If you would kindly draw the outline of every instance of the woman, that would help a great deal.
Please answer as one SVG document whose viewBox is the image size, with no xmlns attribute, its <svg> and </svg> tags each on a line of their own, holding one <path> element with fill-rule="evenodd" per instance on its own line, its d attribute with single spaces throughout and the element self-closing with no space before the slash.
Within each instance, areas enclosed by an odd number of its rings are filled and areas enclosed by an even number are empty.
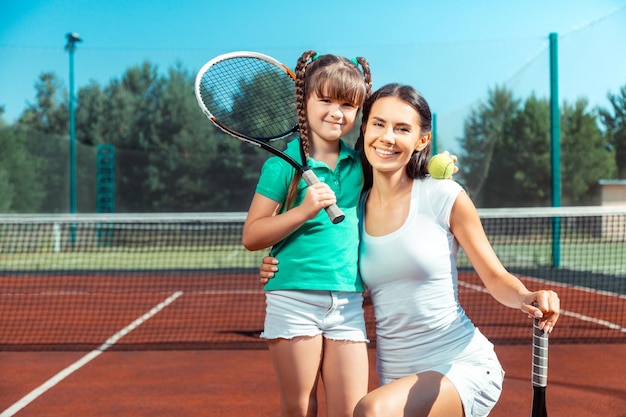
<svg viewBox="0 0 626 417">
<path fill-rule="evenodd" d="M 547 332 L 552 331 L 559 315 L 560 302 L 557 294 L 551 290 L 529 291 L 518 278 L 506 271 L 491 247 L 471 199 L 455 181 L 437 181 L 428 176 L 427 165 L 431 149 L 431 112 L 425 100 L 413 87 L 390 83 L 375 92 L 363 106 L 363 122 L 357 146 L 361 151 L 365 178 L 364 192 L 361 201 L 361 239 L 359 265 L 361 276 L 371 295 L 376 319 L 377 345 L 377 370 L 382 384 L 359 401 L 354 413 L 356 417 L 387 416 L 487 416 L 500 396 L 504 374 L 492 345 L 468 318 L 458 300 L 456 258 L 460 245 L 491 295 L 503 305 L 521 310 L 530 317 L 538 318 L 540 327 Z M 262 267 L 261 280 L 271 277 L 272 259 L 266 259 Z"/>
<path fill-rule="evenodd" d="M 377 322 L 377 368 L 383 385 L 363 398 L 356 407 L 355 416 L 487 416 L 499 397 L 504 373 L 491 344 L 469 320 L 458 301 L 456 255 L 460 244 L 491 295 L 500 303 L 540 319 L 540 328 L 550 333 L 559 316 L 559 298 L 555 292 L 547 290 L 532 292 L 517 278 L 505 270 L 488 241 L 473 202 L 455 181 L 438 181 L 427 176 L 427 161 L 430 156 L 431 112 L 425 99 L 412 87 L 393 84 L 379 89 L 364 106 L 362 133 L 357 146 L 361 148 L 365 177 L 362 211 L 360 270 L 362 278 L 370 292 Z"/>
</svg>

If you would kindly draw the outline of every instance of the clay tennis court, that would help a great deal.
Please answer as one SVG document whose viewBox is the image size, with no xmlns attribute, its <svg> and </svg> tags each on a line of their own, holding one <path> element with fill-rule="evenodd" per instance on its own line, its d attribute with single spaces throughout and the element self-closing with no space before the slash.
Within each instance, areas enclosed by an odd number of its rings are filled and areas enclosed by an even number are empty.
<svg viewBox="0 0 626 417">
<path fill-rule="evenodd" d="M 230 276 L 212 276 L 210 289 L 206 288 L 207 280 L 200 275 L 168 281 L 154 290 L 155 276 L 141 274 L 119 281 L 102 274 L 88 277 L 76 274 L 45 277 L 49 287 L 37 294 L 36 304 L 32 304 L 32 297 L 20 297 L 19 291 L 4 296 L 0 311 L 3 317 L 12 317 L 0 333 L 0 368 L 0 416 L 279 416 L 279 398 L 269 354 L 258 337 L 263 315 L 263 295 L 252 273 L 247 273 L 237 290 L 227 290 Z M 551 337 L 547 397 L 550 416 L 626 416 L 626 360 L 624 297 L 606 291 L 590 292 L 581 288 L 553 283 L 561 297 L 565 313 Z M 531 322 L 489 300 L 490 296 L 481 291 L 477 277 L 469 272 L 460 275 L 460 299 L 473 297 L 467 313 L 494 342 L 506 372 L 503 395 L 491 416 L 529 416 L 531 396 Z M 178 343 L 164 343 L 176 333 L 187 306 L 203 305 L 212 305 L 211 314 L 194 318 L 195 328 Z M 81 344 L 72 342 L 73 332 L 86 333 L 90 325 L 84 317 L 97 317 L 103 331 Z M 117 284 L 131 281 L 135 292 L 145 286 L 141 305 L 129 305 Z M 370 388 L 377 385 L 373 347 L 370 351 Z M 110 305 L 119 306 L 120 316 L 98 316 L 98 310 L 106 311 Z M 9 340 L 18 334 L 20 325 L 29 328 L 29 334 L 19 334 L 21 347 Z M 49 329 L 60 322 L 65 329 L 51 339 Z M 545 284 L 541 280 L 523 278 L 530 288 Z M 23 277 L 18 281 L 26 287 L 38 277 Z M 320 416 L 325 416 L 323 392 L 320 392 Z M 203 283 L 203 291 L 193 290 L 197 280 Z M 108 289 L 103 294 L 93 290 L 94 286 Z M 371 324 L 371 304 L 365 307 Z M 209 341 L 219 336 L 228 338 L 221 342 Z M 6 280 L 16 277 L 0 276 L 0 286 Z M 243 314 L 224 318 L 239 309 Z"/>
<path fill-rule="evenodd" d="M 206 350 L 202 351 L 159 351 L 107 352 L 54 386 L 15 415 L 24 417 L 43 416 L 137 416 L 246 416 L 273 417 L 279 415 L 279 398 L 267 350 Z M 621 344 L 603 345 L 556 345 L 551 347 L 548 393 L 548 411 L 550 416 L 624 416 L 626 411 L 626 390 L 623 379 L 626 372 L 625 345 Z M 0 385 L 1 398 L 0 407 L 4 410 L 19 400 L 56 373 L 81 357 L 79 352 L 0 352 L 0 361 L 3 370 Z M 521 346 L 499 346 L 497 350 L 506 371 L 503 395 L 491 415 L 499 417 L 530 416 L 530 350 Z M 319 416 L 325 416 L 322 396 Z M 371 375 L 370 387 L 375 387 L 375 375 Z M 370 349 L 371 359 L 374 352 Z"/>
</svg>

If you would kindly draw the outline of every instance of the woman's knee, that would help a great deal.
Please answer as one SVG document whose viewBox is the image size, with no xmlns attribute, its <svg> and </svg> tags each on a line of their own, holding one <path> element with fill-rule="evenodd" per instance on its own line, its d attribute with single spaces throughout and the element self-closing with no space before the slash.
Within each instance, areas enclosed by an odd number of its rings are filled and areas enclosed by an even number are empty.
<svg viewBox="0 0 626 417">
<path fill-rule="evenodd" d="M 382 416 L 380 406 L 373 398 L 369 396 L 365 396 L 358 402 L 354 410 L 354 417 L 373 417 Z"/>
</svg>

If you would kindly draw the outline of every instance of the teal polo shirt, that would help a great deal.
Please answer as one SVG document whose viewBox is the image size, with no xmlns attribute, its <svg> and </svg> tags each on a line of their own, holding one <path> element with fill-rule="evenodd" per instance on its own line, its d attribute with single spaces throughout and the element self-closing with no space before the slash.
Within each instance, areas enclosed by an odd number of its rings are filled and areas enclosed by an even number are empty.
<svg viewBox="0 0 626 417">
<path fill-rule="evenodd" d="M 327 183 L 336 194 L 337 204 L 345 214 L 345 219 L 337 224 L 333 224 L 323 209 L 315 218 L 308 221 L 288 237 L 274 245 L 269 254 L 280 261 L 279 270 L 265 286 L 265 290 L 316 290 L 362 292 L 363 288 L 358 271 L 359 230 L 357 214 L 357 208 L 363 183 L 363 172 L 358 152 L 348 146 L 341 140 L 339 157 L 335 170 L 331 170 L 325 163 L 309 158 L 309 165 L 321 182 Z M 296 170 L 292 166 L 277 156 L 272 156 L 263 165 L 256 192 L 281 204 L 285 202 L 291 180 Z M 299 137 L 288 143 L 286 153 L 296 160 L 300 160 Z M 300 180 L 295 205 L 302 203 L 307 187 L 305 180 Z"/>
</svg>

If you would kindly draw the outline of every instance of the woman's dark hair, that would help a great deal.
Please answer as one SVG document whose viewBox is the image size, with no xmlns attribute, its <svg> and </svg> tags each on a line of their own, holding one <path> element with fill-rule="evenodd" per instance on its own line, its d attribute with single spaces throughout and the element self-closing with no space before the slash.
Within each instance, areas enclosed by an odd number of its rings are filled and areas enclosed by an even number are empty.
<svg viewBox="0 0 626 417">
<path fill-rule="evenodd" d="M 429 105 L 423 96 L 414 88 L 410 86 L 394 83 L 383 86 L 373 93 L 366 101 L 363 106 L 362 113 L 362 122 L 359 137 L 355 145 L 356 149 L 361 151 L 361 157 L 364 174 L 364 190 L 371 188 L 373 180 L 372 175 L 372 167 L 365 155 L 364 149 L 364 139 L 363 135 L 366 128 L 371 109 L 374 103 L 379 99 L 386 97 L 395 97 L 407 103 L 413 107 L 419 115 L 420 123 L 420 134 L 424 135 L 428 133 L 432 130 L 432 116 Z M 429 142 L 423 150 L 414 152 L 410 160 L 406 166 L 406 171 L 409 177 L 414 178 L 424 178 L 428 173 L 427 165 L 431 155 L 431 143 Z"/>
</svg>

